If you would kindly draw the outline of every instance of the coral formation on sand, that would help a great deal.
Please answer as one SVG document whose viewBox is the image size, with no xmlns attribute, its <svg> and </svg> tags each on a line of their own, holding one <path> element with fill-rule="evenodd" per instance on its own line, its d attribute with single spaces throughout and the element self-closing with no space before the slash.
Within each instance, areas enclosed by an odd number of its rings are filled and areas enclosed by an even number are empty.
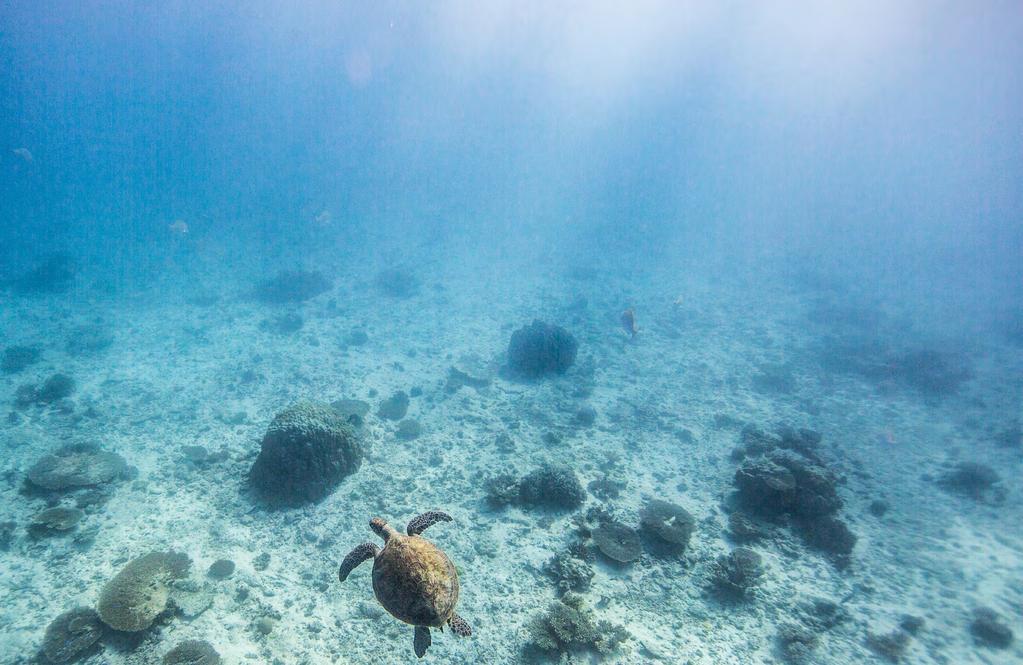
<svg viewBox="0 0 1023 665">
<path fill-rule="evenodd" d="M 110 347 L 114 341 L 113 332 L 105 326 L 96 324 L 77 326 L 68 337 L 66 347 L 67 353 L 73 357 L 84 357 L 98 354 Z"/>
<path fill-rule="evenodd" d="M 523 478 L 519 484 L 519 497 L 522 503 L 528 506 L 539 506 L 549 508 L 569 510 L 576 508 L 581 505 L 586 495 L 584 489 L 573 471 L 567 467 L 555 466 L 545 466 L 536 469 Z"/>
<path fill-rule="evenodd" d="M 37 538 L 72 531 L 84 517 L 84 512 L 76 508 L 70 508 L 58 506 L 41 511 L 32 517 L 28 528 L 30 533 Z"/>
<path fill-rule="evenodd" d="M 15 290 L 23 294 L 35 295 L 63 293 L 69 289 L 76 275 L 76 268 L 71 257 L 63 254 L 55 254 L 43 260 L 34 267 L 21 275 L 12 282 Z"/>
<path fill-rule="evenodd" d="M 329 405 L 312 402 L 299 402 L 285 409 L 273 419 L 263 439 L 260 452 L 252 466 L 249 476 L 251 485 L 259 497 L 269 505 L 296 506 L 320 500 L 330 493 L 345 477 L 359 468 L 363 457 L 362 437 Z"/>
<path fill-rule="evenodd" d="M 90 608 L 79 607 L 63 613 L 57 617 L 47 626 L 42 645 L 42 653 L 48 663 L 66 663 L 75 661 L 87 653 L 102 636 L 103 626 L 96 611 Z"/>
<path fill-rule="evenodd" d="M 19 373 L 40 359 L 41 353 L 37 347 L 29 346 L 16 346 L 6 347 L 0 359 L 0 371 L 7 374 Z"/>
<path fill-rule="evenodd" d="M 552 603 L 546 612 L 535 617 L 528 625 L 528 641 L 527 646 L 544 652 L 560 652 L 565 653 L 576 650 L 591 650 L 603 657 L 621 650 L 626 642 L 631 636 L 623 627 L 604 620 L 598 620 L 579 594 L 567 593 L 559 600 Z"/>
<path fill-rule="evenodd" d="M 555 582 L 560 592 L 565 593 L 569 591 L 583 592 L 589 589 L 592 580 L 595 574 L 593 567 L 586 561 L 568 553 L 554 556 L 546 565 L 544 570 Z"/>
<path fill-rule="evenodd" d="M 418 438 L 422 433 L 422 425 L 415 419 L 405 418 L 399 424 L 396 432 L 397 438 L 408 441 Z"/>
<path fill-rule="evenodd" d="M 549 374 L 563 374 L 575 361 L 579 344 L 576 340 L 566 329 L 534 319 L 531 325 L 520 328 L 512 334 L 507 351 L 507 368 L 509 373 L 514 376 L 533 379 Z"/>
<path fill-rule="evenodd" d="M 738 547 L 728 554 L 719 556 L 712 569 L 713 582 L 719 590 L 732 595 L 744 596 L 757 586 L 764 573 L 762 558 L 756 551 L 746 547 Z"/>
<path fill-rule="evenodd" d="M 1014 638 L 1013 631 L 1005 624 L 1000 616 L 992 609 L 984 607 L 974 609 L 973 618 L 969 626 L 969 630 L 976 644 L 982 646 L 999 649 L 1007 649 L 1011 644 Z"/>
<path fill-rule="evenodd" d="M 384 269 L 377 275 L 374 282 L 376 286 L 383 294 L 397 298 L 406 298 L 414 296 L 419 292 L 420 286 L 419 278 L 404 269 L 396 268 Z"/>
<path fill-rule="evenodd" d="M 97 607 L 99 615 L 104 623 L 115 630 L 127 632 L 137 632 L 147 629 L 152 623 L 167 607 L 171 581 L 187 576 L 191 563 L 189 557 L 183 553 L 171 552 L 152 552 L 129 562 L 122 570 L 103 587 Z"/>
<path fill-rule="evenodd" d="M 220 665 L 221 657 L 212 645 L 207 642 L 198 640 L 186 640 L 177 645 L 162 658 L 162 665 Z"/>
<path fill-rule="evenodd" d="M 323 274 L 317 271 L 294 270 L 280 272 L 272 278 L 257 285 L 255 292 L 256 299 L 264 303 L 276 305 L 306 301 L 323 293 L 330 290 L 331 284 Z"/>
<path fill-rule="evenodd" d="M 396 391 L 389 397 L 380 403 L 377 413 L 379 417 L 389 420 L 401 420 L 407 413 L 410 402 L 409 395 L 404 391 Z"/>
<path fill-rule="evenodd" d="M 95 446 L 87 444 L 78 444 L 64 447 L 39 459 L 27 472 L 27 480 L 36 487 L 47 490 L 59 491 L 107 483 L 125 474 L 128 468 L 124 459 L 115 453 L 101 450 Z"/>
<path fill-rule="evenodd" d="M 678 552 L 685 550 L 695 529 L 695 519 L 690 513 L 680 506 L 661 500 L 656 499 L 649 501 L 640 512 L 640 524 L 644 532 L 652 536 L 656 542 Z"/>
<path fill-rule="evenodd" d="M 936 481 L 941 488 L 949 492 L 959 494 L 978 501 L 986 501 L 992 503 L 998 503 L 1004 500 L 1005 492 L 1001 485 L 1001 477 L 993 468 L 981 463 L 970 461 L 959 461 L 952 468 L 938 477 Z"/>
<path fill-rule="evenodd" d="M 500 508 L 516 502 L 519 497 L 519 481 L 514 475 L 503 473 L 487 478 L 484 482 L 485 497 L 487 502 L 491 507 Z"/>
<path fill-rule="evenodd" d="M 591 532 L 591 536 L 601 554 L 614 563 L 621 564 L 630 563 L 639 559 L 642 553 L 642 548 L 638 534 L 634 529 L 618 522 L 609 520 L 603 522 Z"/>
<path fill-rule="evenodd" d="M 26 407 L 34 404 L 39 405 L 51 404 L 71 396 L 76 388 L 76 383 L 73 378 L 65 374 L 59 373 L 50 376 L 41 385 L 27 384 L 20 386 L 16 393 L 15 404 L 20 407 Z"/>
<path fill-rule="evenodd" d="M 214 579 L 225 579 L 231 576 L 235 569 L 235 564 L 232 560 L 226 559 L 219 559 L 212 564 L 211 564 L 207 572 L 208 576 Z"/>
</svg>

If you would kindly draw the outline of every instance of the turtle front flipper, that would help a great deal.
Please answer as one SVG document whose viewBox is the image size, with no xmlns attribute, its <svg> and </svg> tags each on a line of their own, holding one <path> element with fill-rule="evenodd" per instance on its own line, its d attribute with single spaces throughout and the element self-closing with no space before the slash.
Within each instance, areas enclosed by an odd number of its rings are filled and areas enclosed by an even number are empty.
<svg viewBox="0 0 1023 665">
<path fill-rule="evenodd" d="M 375 557 L 378 553 L 378 547 L 373 543 L 367 542 L 358 546 L 347 555 L 340 566 L 338 576 L 340 582 L 344 582 L 353 569 L 365 561 Z"/>
<path fill-rule="evenodd" d="M 453 613 L 449 619 L 448 622 L 453 632 L 458 635 L 464 637 L 468 637 L 472 635 L 472 630 L 470 626 L 463 618 L 458 615 Z"/>
<path fill-rule="evenodd" d="M 441 521 L 452 521 L 452 517 L 444 512 L 436 511 L 429 511 L 416 517 L 409 522 L 406 529 L 407 535 L 411 536 L 418 535 L 434 524 Z"/>
<path fill-rule="evenodd" d="M 422 658 L 431 644 L 432 640 L 429 628 L 425 626 L 415 626 L 414 633 L 414 650 L 417 657 Z"/>
</svg>

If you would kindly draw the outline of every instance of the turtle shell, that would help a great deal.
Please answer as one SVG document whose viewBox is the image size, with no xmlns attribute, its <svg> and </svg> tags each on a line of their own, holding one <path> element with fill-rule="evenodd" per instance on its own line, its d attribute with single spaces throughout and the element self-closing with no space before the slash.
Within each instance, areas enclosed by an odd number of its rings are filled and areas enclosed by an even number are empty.
<svg viewBox="0 0 1023 665">
<path fill-rule="evenodd" d="M 453 613 L 459 594 L 459 582 L 455 567 L 445 554 L 430 542 L 419 536 L 402 536 L 391 538 L 375 559 L 372 577 L 375 596 L 384 608 L 396 618 L 406 623 L 419 626 L 442 627 Z"/>
</svg>

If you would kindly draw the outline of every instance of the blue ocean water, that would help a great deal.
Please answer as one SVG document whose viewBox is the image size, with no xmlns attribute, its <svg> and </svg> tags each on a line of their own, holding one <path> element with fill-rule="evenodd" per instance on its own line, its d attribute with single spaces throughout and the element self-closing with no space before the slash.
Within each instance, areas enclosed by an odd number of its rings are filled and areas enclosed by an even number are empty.
<svg viewBox="0 0 1023 665">
<path fill-rule="evenodd" d="M 1023 442 L 1023 11 L 1017 3 L 909 3 L 465 2 L 353 4 L 321 1 L 4 3 L 0 12 L 0 663 L 412 663 L 421 658 L 450 663 L 1015 663 L 1023 660 Z"/>
</svg>

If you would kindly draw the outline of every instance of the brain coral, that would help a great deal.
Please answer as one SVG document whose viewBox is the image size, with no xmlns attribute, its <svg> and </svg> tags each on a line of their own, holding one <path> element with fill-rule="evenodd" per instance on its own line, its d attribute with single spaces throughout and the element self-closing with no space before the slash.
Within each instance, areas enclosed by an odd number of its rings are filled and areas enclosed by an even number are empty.
<svg viewBox="0 0 1023 665">
<path fill-rule="evenodd" d="M 64 490 L 79 487 L 97 485 L 111 481 L 126 472 L 127 466 L 123 458 L 114 453 L 103 451 L 92 445 L 71 445 L 63 448 L 38 460 L 28 471 L 27 478 L 35 486 L 48 490 Z"/>
<path fill-rule="evenodd" d="M 267 503 L 288 506 L 296 506 L 322 499 L 334 489 L 344 477 L 355 471 L 361 463 L 363 452 L 361 441 L 353 427 L 330 405 L 311 402 L 300 402 L 279 413 L 271 423 L 263 439 L 260 453 L 250 471 L 250 482 L 257 494 Z"/>
<path fill-rule="evenodd" d="M 101 619 L 113 629 L 128 632 L 137 632 L 147 629 L 156 617 L 166 609 L 171 581 L 188 575 L 191 561 L 186 554 L 174 552 L 153 552 L 131 561 L 112 579 L 103 588 L 97 608 Z"/>
</svg>

